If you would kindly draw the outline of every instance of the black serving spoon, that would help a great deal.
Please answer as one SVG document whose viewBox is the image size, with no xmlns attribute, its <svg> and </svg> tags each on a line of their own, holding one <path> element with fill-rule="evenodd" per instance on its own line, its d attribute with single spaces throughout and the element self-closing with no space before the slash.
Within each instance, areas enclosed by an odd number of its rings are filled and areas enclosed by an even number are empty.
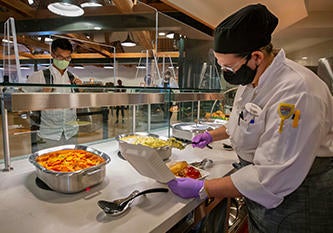
<svg viewBox="0 0 333 233">
<path fill-rule="evenodd" d="M 117 216 L 120 215 L 125 212 L 132 203 L 134 199 L 135 198 L 141 195 L 158 192 L 168 192 L 168 188 L 151 188 L 153 189 L 149 189 L 139 192 L 141 191 L 136 190 L 132 192 L 129 196 L 124 198 L 111 201 L 99 200 L 97 204 L 105 213 L 113 216 Z"/>
</svg>

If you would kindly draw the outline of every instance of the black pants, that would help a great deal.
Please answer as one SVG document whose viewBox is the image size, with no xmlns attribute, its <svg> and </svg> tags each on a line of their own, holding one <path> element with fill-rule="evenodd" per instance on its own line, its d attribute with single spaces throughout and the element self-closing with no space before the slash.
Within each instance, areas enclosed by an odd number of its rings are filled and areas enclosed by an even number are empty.
<svg viewBox="0 0 333 233">
<path fill-rule="evenodd" d="M 319 158 L 317 157 L 309 173 L 299 188 L 298 188 L 292 193 L 284 198 L 283 202 L 277 207 L 273 209 L 267 209 L 257 203 L 246 198 L 246 204 L 249 214 L 249 233 L 323 233 L 333 232 L 333 158 Z"/>
<path fill-rule="evenodd" d="M 124 111 L 125 107 L 123 106 L 116 106 L 116 117 L 118 121 L 119 117 L 119 112 L 121 109 L 121 114 L 123 120 L 124 118 Z"/>
</svg>

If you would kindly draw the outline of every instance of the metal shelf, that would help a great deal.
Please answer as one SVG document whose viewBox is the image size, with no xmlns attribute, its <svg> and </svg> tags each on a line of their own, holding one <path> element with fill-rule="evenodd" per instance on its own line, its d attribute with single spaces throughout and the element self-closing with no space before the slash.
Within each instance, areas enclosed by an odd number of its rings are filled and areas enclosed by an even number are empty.
<svg viewBox="0 0 333 233">
<path fill-rule="evenodd" d="M 223 93 L 176 93 L 172 94 L 168 93 L 70 93 L 66 94 L 60 93 L 46 93 L 36 92 L 34 93 L 4 93 L 4 102 L 5 108 L 9 111 L 32 111 L 48 109 L 76 108 L 112 106 L 123 105 L 133 105 L 156 104 L 168 102 L 189 102 L 198 101 L 221 100 L 225 97 Z"/>
</svg>

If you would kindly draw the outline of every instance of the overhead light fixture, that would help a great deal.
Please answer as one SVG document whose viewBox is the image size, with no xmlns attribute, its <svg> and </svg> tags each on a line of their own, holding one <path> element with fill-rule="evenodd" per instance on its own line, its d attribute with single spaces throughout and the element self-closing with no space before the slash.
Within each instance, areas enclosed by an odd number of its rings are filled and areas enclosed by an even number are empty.
<svg viewBox="0 0 333 233">
<path fill-rule="evenodd" d="M 44 40 L 44 42 L 49 43 L 53 41 L 53 39 L 49 37 L 45 37 Z M 43 38 L 39 36 L 38 38 L 37 36 L 37 38 L 40 42 Z"/>
<path fill-rule="evenodd" d="M 43 67 L 49 67 L 51 65 L 47 63 L 43 64 L 38 64 L 38 66 Z"/>
<path fill-rule="evenodd" d="M 28 70 L 32 67 L 26 66 L 21 66 L 20 69 L 23 70 Z"/>
<path fill-rule="evenodd" d="M 158 35 L 161 36 L 165 36 L 167 34 L 164 32 L 159 32 Z"/>
<path fill-rule="evenodd" d="M 92 7 L 98 7 L 102 6 L 102 4 L 95 0 L 90 0 L 92 1 L 88 1 L 80 4 L 81 8 Z"/>
<path fill-rule="evenodd" d="M 104 69 L 113 69 L 115 68 L 111 65 L 104 65 Z"/>
<path fill-rule="evenodd" d="M 170 32 L 166 34 L 166 37 L 170 39 L 174 39 L 175 35 L 175 33 L 174 32 Z"/>
<path fill-rule="evenodd" d="M 2 42 L 5 43 L 13 43 L 13 41 L 5 39 L 2 39 Z"/>
<path fill-rule="evenodd" d="M 78 69 L 84 69 L 84 66 L 80 65 L 74 65 L 73 68 Z"/>
<path fill-rule="evenodd" d="M 50 11 L 55 14 L 68 17 L 76 17 L 80 16 L 84 14 L 84 10 L 81 7 L 74 4 L 73 1 L 69 0 L 58 0 L 54 1 L 50 1 L 52 2 L 48 5 L 49 12 Z"/>
<path fill-rule="evenodd" d="M 127 47 L 132 47 L 136 46 L 136 44 L 130 37 L 130 33 L 128 33 L 126 40 L 125 40 L 122 42 L 121 43 L 122 46 Z"/>
<path fill-rule="evenodd" d="M 146 69 L 146 66 L 142 65 L 139 65 L 135 67 L 138 69 Z"/>
<path fill-rule="evenodd" d="M 28 0 L 29 5 L 32 5 L 34 2 L 34 0 Z"/>
</svg>

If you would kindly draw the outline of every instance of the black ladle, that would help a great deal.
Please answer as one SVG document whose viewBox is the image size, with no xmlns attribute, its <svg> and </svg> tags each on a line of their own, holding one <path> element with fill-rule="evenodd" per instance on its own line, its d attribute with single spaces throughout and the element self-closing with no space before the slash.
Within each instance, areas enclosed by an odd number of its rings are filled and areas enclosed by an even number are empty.
<svg viewBox="0 0 333 233">
<path fill-rule="evenodd" d="M 120 215 L 125 212 L 132 203 L 134 199 L 135 198 L 141 195 L 158 192 L 168 192 L 168 188 L 151 188 L 153 189 L 148 189 L 141 192 L 137 190 L 133 191 L 128 197 L 111 201 L 99 200 L 97 204 L 106 214 L 109 214 L 115 216 Z"/>
</svg>

